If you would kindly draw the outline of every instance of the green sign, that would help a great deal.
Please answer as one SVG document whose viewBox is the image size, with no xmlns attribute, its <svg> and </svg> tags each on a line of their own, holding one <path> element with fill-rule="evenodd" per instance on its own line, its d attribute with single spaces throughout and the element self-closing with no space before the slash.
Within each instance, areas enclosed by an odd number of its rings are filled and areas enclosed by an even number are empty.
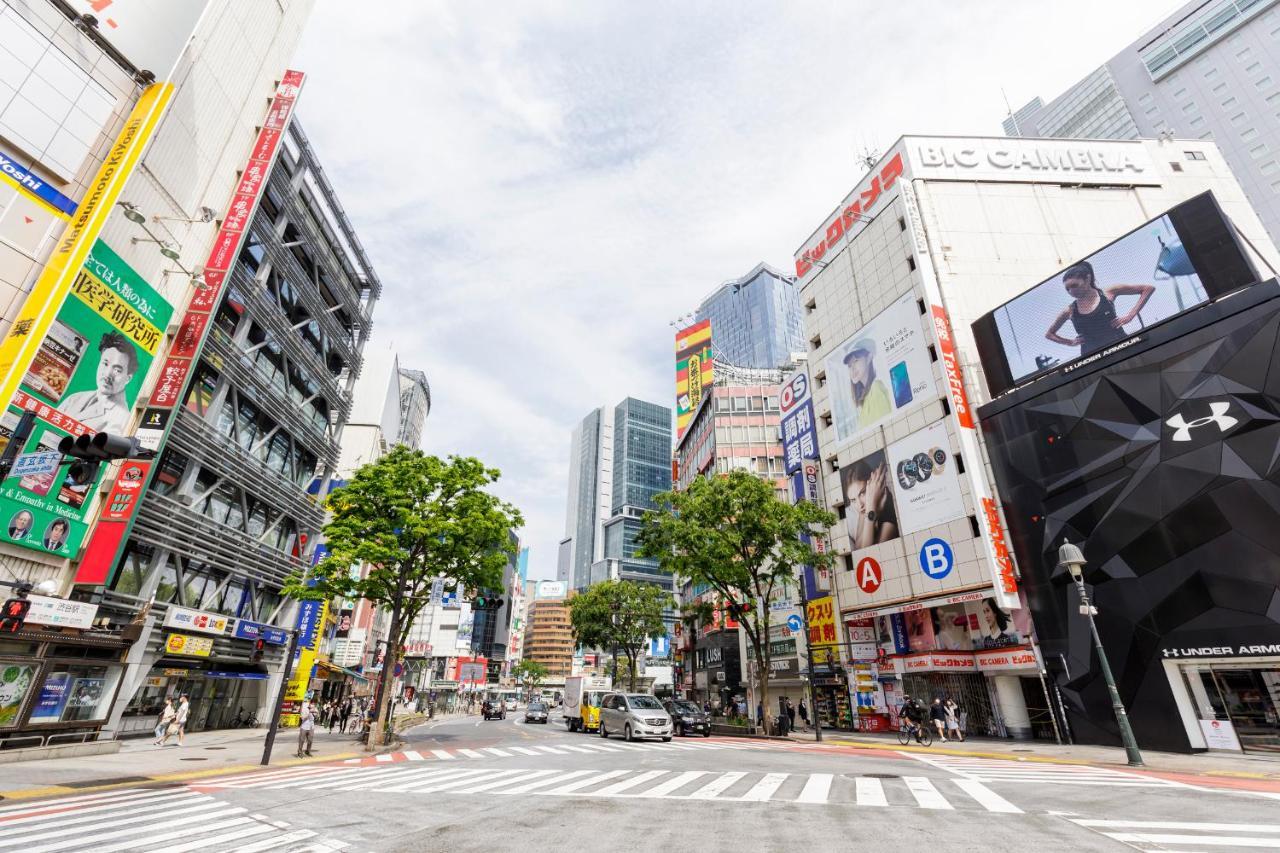
<svg viewBox="0 0 1280 853">
<path fill-rule="evenodd" d="M 151 362 L 164 339 L 173 308 L 103 242 L 96 242 L 75 280 L 67 300 L 50 327 L 20 385 L 12 405 L 0 420 L 0 453 L 5 448 L 23 409 L 35 412 L 38 421 L 22 452 L 55 450 L 63 437 L 103 432 L 123 434 Z M 75 556 L 86 532 L 85 514 L 98 482 L 77 485 L 67 482 L 67 465 L 51 473 L 8 478 L 0 488 L 0 537 L 13 544 L 67 557 Z"/>
<path fill-rule="evenodd" d="M 796 655 L 796 641 L 793 639 L 779 640 L 771 641 L 769 645 L 770 653 L 770 658 L 779 658 L 792 656 Z"/>
</svg>

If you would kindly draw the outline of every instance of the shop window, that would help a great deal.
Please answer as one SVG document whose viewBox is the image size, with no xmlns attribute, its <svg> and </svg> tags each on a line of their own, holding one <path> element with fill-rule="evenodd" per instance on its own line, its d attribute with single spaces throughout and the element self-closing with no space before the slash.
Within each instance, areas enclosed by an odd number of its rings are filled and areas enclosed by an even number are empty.
<svg viewBox="0 0 1280 853">
<path fill-rule="evenodd" d="M 29 723 L 84 722 L 105 719 L 121 672 L 121 667 L 54 663 L 46 674 L 29 716 Z"/>
</svg>

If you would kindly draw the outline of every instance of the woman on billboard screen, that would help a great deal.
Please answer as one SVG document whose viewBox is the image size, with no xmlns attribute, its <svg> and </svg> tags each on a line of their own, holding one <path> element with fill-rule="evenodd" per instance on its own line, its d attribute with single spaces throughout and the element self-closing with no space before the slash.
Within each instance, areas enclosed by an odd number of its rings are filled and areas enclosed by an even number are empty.
<svg viewBox="0 0 1280 853">
<path fill-rule="evenodd" d="M 1057 316 L 1045 335 L 1048 340 L 1066 346 L 1079 346 L 1082 357 L 1124 340 L 1128 336 L 1123 327 L 1133 321 L 1155 292 L 1155 287 L 1149 284 L 1119 284 L 1110 286 L 1104 290 L 1097 285 L 1093 266 L 1087 261 L 1082 261 L 1069 268 L 1063 275 L 1063 284 L 1072 301 Z M 1117 312 L 1116 299 L 1129 296 L 1136 297 L 1137 301 L 1122 315 Z M 1057 333 L 1070 320 L 1077 337 L 1069 338 Z"/>
</svg>

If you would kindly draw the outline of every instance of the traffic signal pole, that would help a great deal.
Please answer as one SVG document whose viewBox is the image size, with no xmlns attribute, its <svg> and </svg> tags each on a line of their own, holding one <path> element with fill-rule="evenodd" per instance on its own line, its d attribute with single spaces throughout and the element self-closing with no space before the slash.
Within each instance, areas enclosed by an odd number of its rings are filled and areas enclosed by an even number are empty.
<svg viewBox="0 0 1280 853">
<path fill-rule="evenodd" d="M 264 767 L 269 764 L 282 712 L 282 708 L 290 677 L 293 661 L 298 646 L 299 632 L 295 627 L 291 632 L 290 641 L 282 670 L 282 676 L 280 686 L 273 705 L 270 725 L 264 743 L 264 749 L 261 763 Z"/>
</svg>

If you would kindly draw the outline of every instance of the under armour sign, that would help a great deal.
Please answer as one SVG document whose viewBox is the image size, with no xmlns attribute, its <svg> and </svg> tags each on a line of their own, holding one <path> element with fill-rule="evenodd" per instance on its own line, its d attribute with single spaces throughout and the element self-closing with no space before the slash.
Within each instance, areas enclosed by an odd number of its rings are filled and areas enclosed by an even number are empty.
<svg viewBox="0 0 1280 853">
<path fill-rule="evenodd" d="M 1209 402 L 1210 415 L 1188 421 L 1183 413 L 1178 413 L 1167 419 L 1165 423 L 1174 429 L 1171 441 L 1183 442 L 1192 441 L 1192 430 L 1213 424 L 1217 425 L 1219 433 L 1224 433 L 1239 423 L 1238 419 L 1226 414 L 1231 407 L 1231 403 L 1224 401 Z"/>
</svg>

